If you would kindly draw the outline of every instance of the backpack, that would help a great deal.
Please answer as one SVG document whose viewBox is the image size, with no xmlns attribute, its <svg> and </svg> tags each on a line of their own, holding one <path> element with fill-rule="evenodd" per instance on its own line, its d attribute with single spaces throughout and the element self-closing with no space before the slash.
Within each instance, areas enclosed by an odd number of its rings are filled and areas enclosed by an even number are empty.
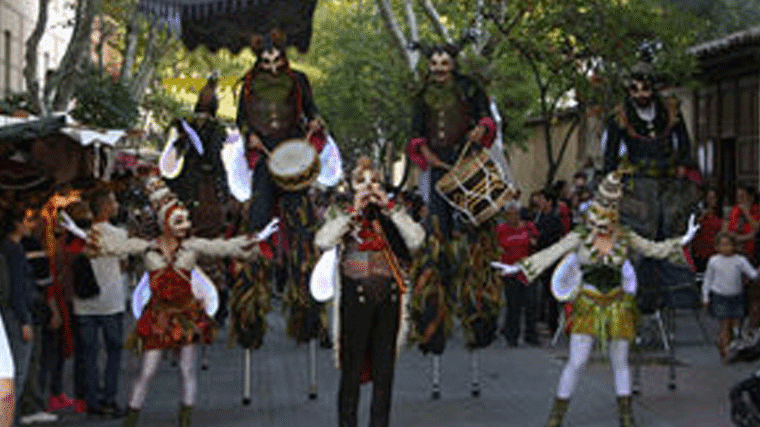
<svg viewBox="0 0 760 427">
<path fill-rule="evenodd" d="M 88 299 L 96 297 L 100 294 L 100 288 L 96 280 L 89 258 L 79 253 L 72 261 L 73 283 L 74 292 L 77 297 L 81 299 Z"/>
</svg>

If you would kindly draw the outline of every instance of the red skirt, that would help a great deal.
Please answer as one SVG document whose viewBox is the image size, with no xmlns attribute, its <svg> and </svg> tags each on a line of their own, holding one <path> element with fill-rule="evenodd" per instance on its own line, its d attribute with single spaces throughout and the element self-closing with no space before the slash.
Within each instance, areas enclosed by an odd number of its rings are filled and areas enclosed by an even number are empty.
<svg viewBox="0 0 760 427">
<path fill-rule="evenodd" d="M 215 332 L 214 323 L 204 310 L 202 302 L 196 298 L 192 291 L 189 272 L 170 268 L 150 272 L 151 297 L 137 323 L 136 333 L 142 340 L 143 349 L 162 349 L 173 348 L 198 342 L 209 343 L 213 341 Z"/>
</svg>

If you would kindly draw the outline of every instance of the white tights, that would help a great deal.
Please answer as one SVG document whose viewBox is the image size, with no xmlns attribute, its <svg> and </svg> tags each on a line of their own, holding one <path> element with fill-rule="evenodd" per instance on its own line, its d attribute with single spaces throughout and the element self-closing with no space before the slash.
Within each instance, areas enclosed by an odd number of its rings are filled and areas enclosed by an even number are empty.
<svg viewBox="0 0 760 427">
<path fill-rule="evenodd" d="M 142 360 L 142 365 L 140 374 L 135 382 L 129 406 L 134 409 L 140 409 L 146 397 L 149 385 L 158 367 L 162 354 L 162 349 L 151 349 L 144 352 Z M 197 382 L 195 366 L 196 352 L 196 345 L 187 345 L 181 347 L 179 351 L 179 362 L 180 374 L 183 387 L 183 394 L 182 403 L 186 406 L 193 406 L 197 387 Z"/>
<path fill-rule="evenodd" d="M 557 397 L 561 399 L 569 399 L 575 388 L 579 379 L 580 371 L 584 368 L 590 357 L 594 342 L 594 338 L 590 335 L 576 334 L 570 335 L 569 359 L 560 377 L 557 393 Z M 630 343 L 626 340 L 614 339 L 609 342 L 609 357 L 614 376 L 615 391 L 618 396 L 631 396 L 630 368 L 628 362 L 629 347 Z"/>
</svg>

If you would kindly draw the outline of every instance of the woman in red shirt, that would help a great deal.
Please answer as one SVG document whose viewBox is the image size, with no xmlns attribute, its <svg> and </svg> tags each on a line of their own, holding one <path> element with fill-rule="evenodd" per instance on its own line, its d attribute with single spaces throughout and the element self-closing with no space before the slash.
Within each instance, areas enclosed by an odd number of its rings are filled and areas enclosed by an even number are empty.
<svg viewBox="0 0 760 427">
<path fill-rule="evenodd" d="M 754 265 L 755 261 L 755 244 L 754 240 L 760 221 L 760 211 L 757 204 L 753 203 L 753 196 L 754 192 L 752 188 L 745 185 L 737 187 L 736 196 L 736 203 L 730 213 L 728 220 L 728 231 L 736 235 L 736 242 L 743 243 L 744 254 Z"/>
<path fill-rule="evenodd" d="M 516 274 L 504 276 L 507 308 L 506 322 L 502 331 L 510 347 L 516 347 L 520 333 L 520 315 L 523 308 L 525 309 L 525 322 L 524 341 L 531 345 L 538 345 L 539 341 L 536 333 L 536 315 L 535 298 L 532 294 L 534 287 L 529 287 L 527 279 L 522 272 Z M 535 225 L 531 222 L 521 220 L 519 215 L 520 205 L 518 201 L 510 201 L 505 207 L 505 222 L 496 226 L 496 234 L 499 244 L 502 248 L 501 263 L 513 265 L 523 258 L 533 253 L 539 238 L 539 233 Z"/>
<path fill-rule="evenodd" d="M 691 246 L 693 256 L 697 271 L 704 271 L 706 267 L 708 259 L 716 253 L 714 244 L 716 236 L 721 230 L 723 226 L 723 220 L 716 189 L 712 188 L 708 188 L 705 193 L 704 200 L 704 207 L 699 219 L 700 227 Z"/>
</svg>

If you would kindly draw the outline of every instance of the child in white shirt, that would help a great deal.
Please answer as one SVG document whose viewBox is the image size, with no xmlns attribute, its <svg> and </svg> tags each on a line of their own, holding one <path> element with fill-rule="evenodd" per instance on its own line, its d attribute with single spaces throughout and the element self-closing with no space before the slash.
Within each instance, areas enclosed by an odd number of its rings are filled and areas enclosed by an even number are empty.
<svg viewBox="0 0 760 427">
<path fill-rule="evenodd" d="M 742 279 L 742 273 L 754 281 L 758 276 L 758 270 L 750 264 L 746 257 L 735 252 L 736 244 L 734 237 L 727 233 L 720 233 L 716 238 L 716 247 L 717 253 L 709 259 L 705 273 L 702 291 L 705 309 L 709 308 L 711 315 L 720 320 L 720 328 L 717 343 L 721 358 L 725 363 L 727 347 L 731 339 L 731 333 L 734 328 L 738 327 L 740 319 L 745 316 L 745 300 Z"/>
</svg>

